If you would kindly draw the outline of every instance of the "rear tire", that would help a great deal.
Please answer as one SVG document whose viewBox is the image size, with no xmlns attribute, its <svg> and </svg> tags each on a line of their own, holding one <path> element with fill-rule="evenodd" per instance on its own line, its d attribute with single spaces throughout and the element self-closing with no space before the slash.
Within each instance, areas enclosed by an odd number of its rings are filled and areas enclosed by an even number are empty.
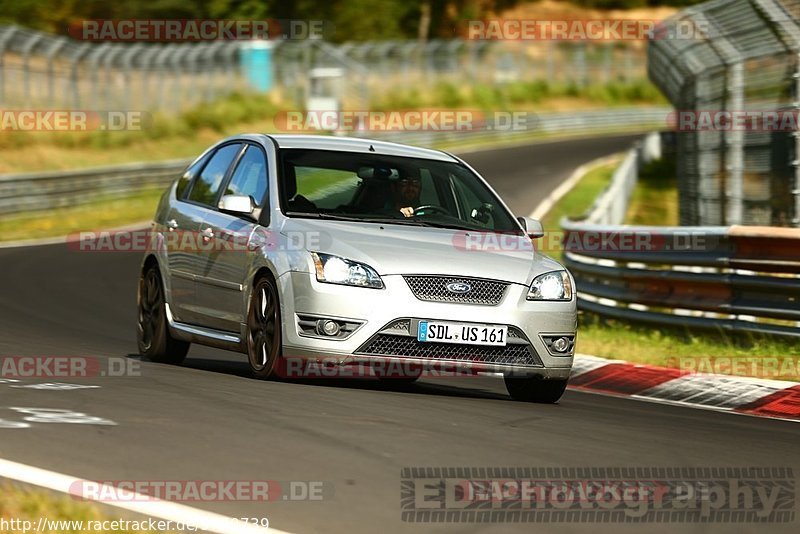
<svg viewBox="0 0 800 534">
<path fill-rule="evenodd" d="M 512 377 L 506 376 L 504 379 L 509 395 L 516 401 L 552 404 L 557 402 L 562 396 L 567 386 L 568 380 L 544 380 L 532 377 Z"/>
<path fill-rule="evenodd" d="M 252 375 L 259 379 L 267 379 L 276 376 L 279 363 L 282 356 L 282 349 L 280 308 L 277 288 L 271 276 L 262 276 L 255 283 L 251 297 L 251 301 L 248 313 L 246 343 L 249 364 Z"/>
<path fill-rule="evenodd" d="M 191 343 L 176 339 L 171 336 L 167 322 L 164 289 L 159 270 L 157 265 L 152 265 L 145 269 L 139 279 L 138 300 L 137 342 L 140 355 L 154 362 L 174 364 L 179 364 L 185 359 Z"/>
</svg>

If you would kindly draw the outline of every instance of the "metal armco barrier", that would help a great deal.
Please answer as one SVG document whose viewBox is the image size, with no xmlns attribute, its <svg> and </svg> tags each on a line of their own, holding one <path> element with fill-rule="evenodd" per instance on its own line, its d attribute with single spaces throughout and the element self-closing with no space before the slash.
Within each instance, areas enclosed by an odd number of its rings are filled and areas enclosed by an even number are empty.
<svg viewBox="0 0 800 534">
<path fill-rule="evenodd" d="M 427 146 L 439 143 L 465 142 L 476 143 L 507 141 L 529 137 L 534 133 L 568 135 L 595 134 L 605 131 L 646 131 L 652 129 L 662 129 L 666 127 L 671 109 L 666 107 L 644 107 L 640 108 L 625 108 L 564 113 L 526 113 L 524 126 L 512 130 L 504 125 L 495 125 L 490 122 L 483 128 L 474 130 L 454 131 L 356 132 L 353 135 L 421 146 Z"/>
<path fill-rule="evenodd" d="M 74 171 L 14 174 L 0 176 L 0 214 L 9 214 L 45 210 L 54 208 L 80 205 L 102 198 L 120 198 L 150 188 L 163 186 L 178 177 L 179 173 L 187 166 L 190 160 L 171 160 L 162 162 L 149 164 L 139 163 L 108 167 L 101 167 Z"/>
<path fill-rule="evenodd" d="M 190 161 L 186 160 L 173 160 L 159 163 L 140 163 L 72 171 L 0 175 L 0 215 L 44 210 L 79 205 L 100 198 L 123 197 L 150 187 L 164 186 L 177 177 Z M 511 141 L 523 135 L 539 132 L 550 134 L 595 134 L 607 131 L 635 130 L 640 131 L 665 124 L 668 108 L 635 108 L 563 114 L 532 115 L 530 128 L 513 132 L 505 130 L 486 130 L 467 132 L 448 131 L 444 132 L 392 132 L 380 135 L 368 131 L 365 136 L 396 142 L 420 145 L 424 146 L 457 141 L 476 143 Z"/>
<path fill-rule="evenodd" d="M 694 226 L 672 227 L 623 225 L 625 210 L 636 176 L 639 160 L 648 154 L 647 145 L 653 141 L 647 141 L 630 151 L 615 173 L 609 186 L 598 198 L 583 221 L 562 219 L 565 264 L 576 279 L 579 308 L 607 317 L 666 325 L 754 332 L 800 338 L 800 229 L 748 226 Z"/>
</svg>

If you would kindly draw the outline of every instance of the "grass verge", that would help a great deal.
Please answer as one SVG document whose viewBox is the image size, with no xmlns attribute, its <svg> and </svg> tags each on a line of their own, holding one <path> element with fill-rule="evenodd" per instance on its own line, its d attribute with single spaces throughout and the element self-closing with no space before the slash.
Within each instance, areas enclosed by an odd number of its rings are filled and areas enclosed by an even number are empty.
<svg viewBox="0 0 800 534">
<path fill-rule="evenodd" d="M 588 212 L 598 195 L 610 184 L 612 175 L 622 157 L 605 164 L 591 168 L 569 192 L 556 202 L 542 219 L 542 224 L 545 231 L 545 236 L 540 244 L 542 252 L 560 261 L 563 255 L 562 239 L 563 233 L 560 224 L 562 217 L 578 218 Z"/>
<path fill-rule="evenodd" d="M 800 345 L 779 339 L 743 333 L 733 334 L 720 331 L 694 331 L 687 328 L 683 329 L 638 325 L 616 320 L 612 320 L 581 312 L 579 318 L 579 328 L 577 351 L 605 358 L 620 359 L 635 363 L 682 369 L 693 371 L 742 376 L 753 376 L 781 380 L 800 381 Z"/>
<path fill-rule="evenodd" d="M 667 105 L 667 101 L 655 86 L 645 79 L 626 81 L 612 81 L 581 86 L 573 83 L 553 83 L 546 80 L 518 81 L 492 85 L 476 83 L 467 85 L 458 85 L 448 82 L 439 82 L 422 90 L 415 88 L 409 89 L 405 87 L 381 92 L 372 104 L 374 109 L 382 111 L 435 107 L 492 110 L 512 109 L 517 110 L 528 109 L 538 111 L 557 111 L 646 104 L 651 105 Z"/>
<path fill-rule="evenodd" d="M 625 224 L 636 225 L 678 226 L 679 222 L 679 209 L 678 194 L 676 184 L 675 159 L 662 159 L 648 163 L 640 169 L 639 178 L 630 201 L 626 215 Z"/>
<path fill-rule="evenodd" d="M 36 534 L 94 532 L 136 533 L 143 534 L 157 531 L 136 529 L 145 521 L 128 518 L 113 517 L 102 510 L 97 505 L 41 489 L 18 485 L 8 482 L 0 482 L 0 517 L 8 522 L 16 519 L 16 523 L 8 523 L 12 528 L 0 528 L 0 534 L 13 534 L 26 531 L 30 532 L 39 527 L 40 517 L 48 520 Z M 103 523 L 111 527 L 111 522 L 119 519 L 128 520 L 129 524 L 118 524 L 117 526 L 130 528 L 112 529 L 103 529 Z"/>
</svg>

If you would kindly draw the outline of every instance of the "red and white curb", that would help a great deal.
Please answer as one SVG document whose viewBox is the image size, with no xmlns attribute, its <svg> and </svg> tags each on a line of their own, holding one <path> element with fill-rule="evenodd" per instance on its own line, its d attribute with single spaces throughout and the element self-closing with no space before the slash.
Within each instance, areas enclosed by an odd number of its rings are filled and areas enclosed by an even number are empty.
<svg viewBox="0 0 800 534">
<path fill-rule="evenodd" d="M 800 422 L 800 385 L 796 382 L 690 372 L 678 369 L 636 364 L 619 360 L 610 360 L 588 355 L 578 354 L 574 360 L 569 386 L 573 390 L 593 392 L 690 407 L 788 420 Z"/>
</svg>

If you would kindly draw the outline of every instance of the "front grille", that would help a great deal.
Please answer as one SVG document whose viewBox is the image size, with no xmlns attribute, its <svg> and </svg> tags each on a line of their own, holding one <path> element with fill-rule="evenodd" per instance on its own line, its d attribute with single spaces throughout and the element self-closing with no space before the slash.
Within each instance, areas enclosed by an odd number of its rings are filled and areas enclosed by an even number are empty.
<svg viewBox="0 0 800 534">
<path fill-rule="evenodd" d="M 509 283 L 491 280 L 463 277 L 410 275 L 403 277 L 417 299 L 424 301 L 455 303 L 489 305 L 496 305 L 501 302 Z M 471 285 L 471 290 L 466 293 L 454 293 L 447 289 L 447 285 L 452 283 L 465 283 Z"/>
<path fill-rule="evenodd" d="M 410 324 L 410 320 L 406 319 L 390 323 L 356 350 L 354 354 L 377 356 L 386 356 L 441 360 L 467 361 L 503 365 L 517 365 L 543 367 L 542 361 L 522 331 L 512 326 L 508 326 L 508 338 L 518 340 L 503 347 L 424 342 L 420 342 L 407 330 L 401 332 L 397 327 L 398 323 Z"/>
</svg>

